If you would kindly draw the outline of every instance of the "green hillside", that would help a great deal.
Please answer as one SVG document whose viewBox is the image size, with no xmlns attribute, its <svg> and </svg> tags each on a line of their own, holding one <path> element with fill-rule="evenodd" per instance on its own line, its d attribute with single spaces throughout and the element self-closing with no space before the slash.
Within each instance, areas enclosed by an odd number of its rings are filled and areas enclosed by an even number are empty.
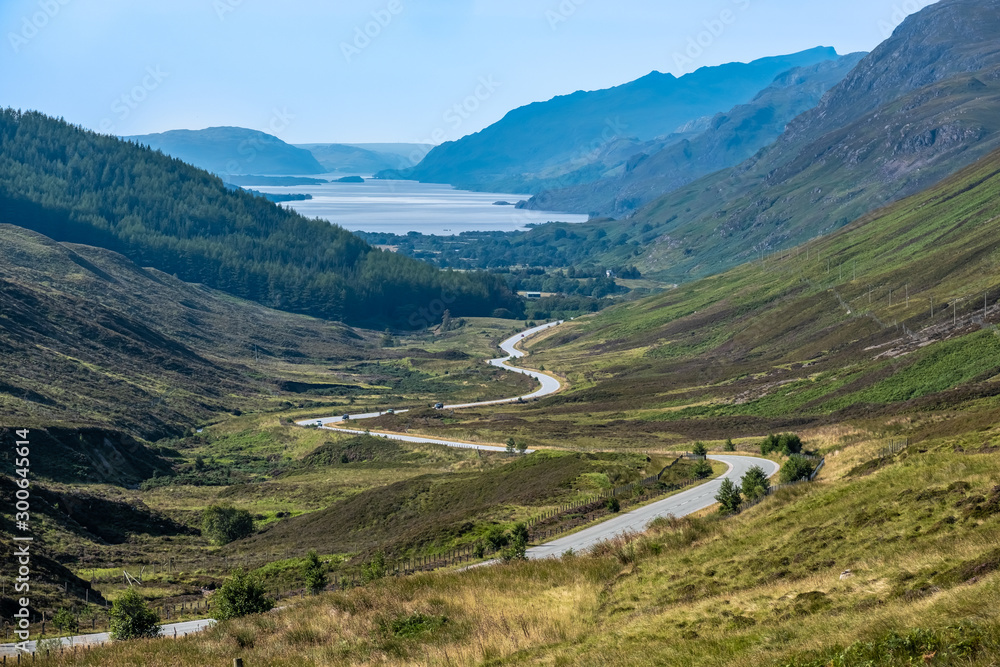
<svg viewBox="0 0 1000 667">
<path fill-rule="evenodd" d="M 491 315 L 498 307 L 517 314 L 521 302 L 497 279 L 477 274 L 445 272 L 409 258 L 376 249 L 340 228 L 321 220 L 310 220 L 251 194 L 227 189 L 220 179 L 162 154 L 110 137 L 85 131 L 37 113 L 23 113 L 9 109 L 0 113 L 0 222 L 27 227 L 57 240 L 99 246 L 122 253 L 137 263 L 276 308 L 381 328 L 387 325 L 415 328 L 432 324 L 427 314 L 434 305 L 443 303 L 455 315 Z"/>
<path fill-rule="evenodd" d="M 768 430 L 980 405 L 986 410 L 1000 390 L 1000 343 L 993 323 L 1000 319 L 1000 226 L 1000 155 L 999 151 L 934 188 L 860 220 L 830 236 L 643 301 L 622 305 L 572 323 L 547 339 L 530 359 L 551 368 L 567 368 L 575 389 L 545 402 L 537 411 L 546 414 L 553 436 L 564 438 L 579 413 L 615 414 L 615 427 L 666 439 L 701 433 L 708 437 L 765 434 Z M 916 421 L 932 431 L 931 422 Z"/>
</svg>

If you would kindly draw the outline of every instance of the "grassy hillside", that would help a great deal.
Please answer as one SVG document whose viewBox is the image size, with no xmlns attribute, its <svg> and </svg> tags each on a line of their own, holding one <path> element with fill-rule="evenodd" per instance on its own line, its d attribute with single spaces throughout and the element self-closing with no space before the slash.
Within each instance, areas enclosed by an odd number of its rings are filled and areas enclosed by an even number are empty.
<svg viewBox="0 0 1000 667">
<path fill-rule="evenodd" d="M 390 325 L 414 329 L 433 325 L 445 306 L 456 316 L 489 316 L 498 308 L 519 313 L 521 303 L 498 279 L 478 274 L 440 271 L 425 263 L 374 248 L 340 228 L 321 220 L 310 220 L 249 193 L 228 189 L 219 178 L 139 145 L 86 131 L 34 112 L 23 113 L 9 109 L 0 112 L 0 222 L 30 228 L 56 240 L 98 246 L 121 253 L 138 263 L 272 307 L 379 328 Z"/>
<path fill-rule="evenodd" d="M 820 482 L 784 491 L 735 519 L 709 518 L 656 522 L 646 536 L 625 536 L 592 555 L 386 580 L 358 589 L 304 600 L 277 613 L 227 622 L 197 637 L 97 649 L 86 659 L 66 658 L 58 664 L 159 664 L 196 665 L 227 662 L 240 655 L 248 664 L 290 665 L 409 664 L 723 665 L 800 667 L 922 664 L 985 667 L 994 663 L 1000 642 L 997 478 L 1000 472 L 995 455 L 956 446 L 977 444 L 978 438 L 955 442 L 952 438 L 909 449 L 875 473 L 859 476 L 849 473 L 854 464 L 874 455 L 876 442 L 837 444 Z"/>
<path fill-rule="evenodd" d="M 0 270 L 0 298 L 5 316 L 0 320 L 0 339 L 5 351 L 0 360 L 3 370 L 0 403 L 4 425 L 34 428 L 61 426 L 109 426 L 152 441 L 183 430 L 218 413 L 263 406 L 260 396 L 278 389 L 282 378 L 253 370 L 254 358 L 275 370 L 283 364 L 312 359 L 342 360 L 367 356 L 364 337 L 344 326 L 274 311 L 181 281 L 153 269 L 142 269 L 116 253 L 92 247 L 60 243 L 18 227 L 0 224 L 0 251 L 6 259 Z"/>
</svg>

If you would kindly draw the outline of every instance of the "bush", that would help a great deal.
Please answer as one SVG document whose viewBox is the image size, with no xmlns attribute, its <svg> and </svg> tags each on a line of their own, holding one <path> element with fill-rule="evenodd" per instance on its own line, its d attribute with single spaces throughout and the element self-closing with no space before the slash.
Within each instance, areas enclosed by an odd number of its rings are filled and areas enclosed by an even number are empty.
<svg viewBox="0 0 1000 667">
<path fill-rule="evenodd" d="M 322 591 L 327 586 L 328 580 L 326 569 L 320 560 L 315 550 L 309 550 L 307 557 L 304 575 L 306 586 L 311 593 L 315 595 Z"/>
<path fill-rule="evenodd" d="M 729 478 L 725 478 L 722 482 L 719 492 L 715 497 L 715 500 L 720 503 L 719 512 L 725 514 L 736 512 L 739 508 L 743 501 L 740 490 Z"/>
<path fill-rule="evenodd" d="M 704 457 L 708 454 L 708 449 L 704 443 L 699 441 L 695 443 L 692 449 L 692 453 L 696 456 Z"/>
<path fill-rule="evenodd" d="M 711 464 L 706 460 L 700 460 L 692 467 L 692 473 L 699 479 L 703 479 L 711 475 L 713 471 Z"/>
<path fill-rule="evenodd" d="M 362 579 L 364 583 L 369 583 L 385 577 L 389 571 L 386 563 L 384 553 L 378 550 L 369 561 L 362 566 Z"/>
<path fill-rule="evenodd" d="M 491 551 L 497 551 L 509 544 L 509 536 L 500 525 L 495 525 L 490 528 L 485 537 L 487 545 Z"/>
<path fill-rule="evenodd" d="M 61 632 L 71 634 L 77 632 L 79 628 L 79 624 L 76 618 L 72 612 L 64 608 L 60 608 L 52 618 L 52 625 Z"/>
<path fill-rule="evenodd" d="M 802 441 L 798 435 L 791 433 L 777 435 L 771 434 L 760 444 L 761 453 L 765 455 L 775 452 L 779 452 L 785 456 L 800 453 L 802 449 Z"/>
<path fill-rule="evenodd" d="M 212 599 L 215 610 L 214 617 L 220 621 L 255 614 L 267 612 L 273 608 L 273 600 L 267 597 L 263 586 L 258 577 L 238 567 L 216 592 Z"/>
<path fill-rule="evenodd" d="M 814 462 L 800 455 L 792 455 L 783 465 L 780 471 L 780 480 L 784 483 L 789 483 L 804 479 L 808 479 L 815 467 Z"/>
<path fill-rule="evenodd" d="M 766 495 L 768 489 L 770 485 L 765 471 L 759 466 L 755 465 L 748 470 L 741 480 L 741 491 L 747 500 L 756 500 Z"/>
<path fill-rule="evenodd" d="M 511 539 L 515 542 L 520 541 L 527 545 L 529 539 L 529 532 L 525 523 L 517 523 L 511 533 Z"/>
<path fill-rule="evenodd" d="M 619 512 L 621 508 L 620 503 L 617 497 L 610 497 L 606 502 L 606 507 L 610 512 L 615 513 Z"/>
<path fill-rule="evenodd" d="M 504 548 L 500 552 L 501 562 L 508 563 L 513 561 L 526 560 L 526 555 L 527 541 L 519 538 L 516 538 L 511 541 L 510 545 Z"/>
<path fill-rule="evenodd" d="M 253 518 L 249 511 L 237 509 L 231 507 L 211 506 L 204 510 L 202 518 L 202 533 L 215 544 L 220 546 L 248 536 L 253 532 Z"/>
<path fill-rule="evenodd" d="M 730 452 L 736 451 L 736 447 L 732 439 L 727 439 L 724 448 L 725 451 Z"/>
<path fill-rule="evenodd" d="M 110 636 L 114 640 L 126 640 L 157 637 L 161 633 L 158 624 L 160 620 L 157 614 L 149 607 L 144 599 L 135 589 L 130 587 L 121 594 L 114 602 L 109 613 Z"/>
</svg>

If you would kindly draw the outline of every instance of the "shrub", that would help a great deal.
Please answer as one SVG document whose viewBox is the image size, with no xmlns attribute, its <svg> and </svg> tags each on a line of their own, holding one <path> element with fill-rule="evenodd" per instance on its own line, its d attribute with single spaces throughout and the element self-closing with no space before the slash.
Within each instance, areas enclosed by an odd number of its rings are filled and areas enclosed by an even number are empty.
<svg viewBox="0 0 1000 667">
<path fill-rule="evenodd" d="M 778 452 L 786 456 L 793 454 L 801 453 L 802 447 L 802 441 L 798 435 L 791 433 L 776 435 L 769 435 L 761 444 L 760 448 L 762 454 L 766 455 L 774 452 Z"/>
<path fill-rule="evenodd" d="M 204 510 L 202 518 L 202 533 L 215 544 L 220 546 L 248 536 L 253 532 L 253 518 L 249 511 L 237 509 L 231 507 L 211 506 Z"/>
<path fill-rule="evenodd" d="M 216 619 L 220 621 L 268 611 L 273 608 L 273 601 L 266 596 L 264 588 L 258 577 L 238 567 L 216 592 L 212 598 L 215 609 L 214 615 Z"/>
<path fill-rule="evenodd" d="M 52 618 L 52 623 L 55 628 L 64 633 L 73 633 L 77 632 L 79 628 L 79 624 L 76 618 L 72 612 L 64 608 L 60 608 Z"/>
<path fill-rule="evenodd" d="M 780 480 L 784 483 L 789 483 L 804 479 L 808 479 L 815 467 L 811 460 L 799 455 L 792 455 L 783 465 L 780 472 Z"/>
<path fill-rule="evenodd" d="M 526 560 L 526 550 L 527 546 L 526 542 L 519 539 L 514 539 L 509 545 L 500 551 L 501 562 L 508 563 L 513 561 Z"/>
<path fill-rule="evenodd" d="M 328 577 L 324 566 L 315 550 L 309 550 L 307 557 L 304 575 L 306 586 L 313 595 L 317 594 L 325 588 L 328 582 Z"/>
<path fill-rule="evenodd" d="M 698 479 L 703 479 L 711 475 L 713 471 L 710 463 L 706 460 L 700 460 L 692 467 L 692 472 Z"/>
<path fill-rule="evenodd" d="M 527 545 L 529 539 L 529 532 L 526 525 L 523 523 L 517 523 L 511 533 L 511 537 L 514 542 L 520 541 Z"/>
<path fill-rule="evenodd" d="M 766 495 L 768 489 L 770 485 L 765 471 L 759 466 L 755 465 L 748 470 L 741 480 L 741 490 L 743 495 L 749 500 L 756 500 Z"/>
<path fill-rule="evenodd" d="M 615 513 L 619 512 L 621 508 L 620 503 L 617 497 L 610 497 L 606 502 L 606 507 L 610 512 Z"/>
<path fill-rule="evenodd" d="M 727 439 L 724 448 L 725 451 L 730 452 L 736 451 L 736 447 L 732 439 Z"/>
<path fill-rule="evenodd" d="M 699 441 L 695 443 L 692 449 L 692 453 L 696 456 L 705 457 L 709 451 L 704 443 Z"/>
<path fill-rule="evenodd" d="M 517 442 L 516 448 L 519 454 L 525 454 L 528 447 L 527 443 L 525 441 Z"/>
<path fill-rule="evenodd" d="M 485 537 L 487 545 L 491 551 L 497 551 L 509 544 L 509 536 L 500 525 L 495 525 L 490 528 Z"/>
<path fill-rule="evenodd" d="M 369 583 L 385 577 L 389 571 L 386 563 L 384 554 L 381 550 L 374 554 L 372 558 L 362 566 L 362 579 L 364 583 Z"/>
<path fill-rule="evenodd" d="M 512 454 L 515 452 L 516 444 L 515 440 L 512 436 L 506 440 L 506 451 L 508 454 Z"/>
<path fill-rule="evenodd" d="M 115 640 L 126 640 L 157 637 L 161 633 L 158 624 L 160 620 L 158 616 L 135 589 L 130 587 L 119 596 L 113 604 L 109 613 L 110 637 Z"/>
<path fill-rule="evenodd" d="M 738 510 L 743 501 L 740 490 L 729 478 L 725 478 L 722 482 L 719 492 L 715 497 L 715 500 L 720 503 L 719 512 L 725 514 L 735 512 Z"/>
</svg>

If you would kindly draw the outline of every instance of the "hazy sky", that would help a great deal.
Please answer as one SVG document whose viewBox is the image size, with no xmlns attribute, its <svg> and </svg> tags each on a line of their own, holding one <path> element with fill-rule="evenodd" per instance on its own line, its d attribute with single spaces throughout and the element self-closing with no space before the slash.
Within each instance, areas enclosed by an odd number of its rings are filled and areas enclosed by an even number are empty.
<svg viewBox="0 0 1000 667">
<path fill-rule="evenodd" d="M 86 127 L 122 135 L 221 125 L 235 125 L 269 131 L 290 142 L 427 141 L 458 138 L 491 124 L 515 107 L 582 89 L 597 89 L 622 84 L 655 70 L 681 75 L 699 67 L 793 52 L 821 45 L 836 47 L 840 53 L 873 49 L 906 15 L 931 3 L 927 0 L 839 0 L 833 3 L 787 0 L 422 0 L 0 0 L 0 106 L 40 110 Z"/>
</svg>

